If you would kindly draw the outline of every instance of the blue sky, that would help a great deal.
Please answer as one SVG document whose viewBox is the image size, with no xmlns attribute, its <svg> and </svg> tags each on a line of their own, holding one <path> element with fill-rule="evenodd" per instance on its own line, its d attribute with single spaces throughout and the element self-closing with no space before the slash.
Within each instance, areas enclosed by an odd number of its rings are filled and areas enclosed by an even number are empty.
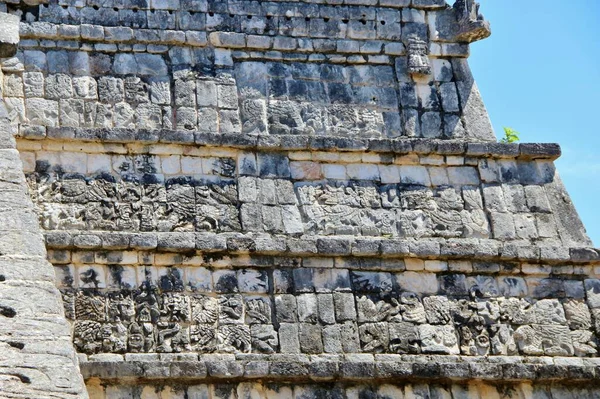
<svg viewBox="0 0 600 399">
<path fill-rule="evenodd" d="M 492 24 L 492 37 L 472 45 L 470 62 L 497 135 L 501 136 L 503 126 L 511 127 L 520 132 L 522 142 L 555 142 L 561 144 L 563 155 L 557 162 L 558 170 L 594 244 L 600 247 L 600 0 L 480 0 L 482 13 Z"/>
</svg>

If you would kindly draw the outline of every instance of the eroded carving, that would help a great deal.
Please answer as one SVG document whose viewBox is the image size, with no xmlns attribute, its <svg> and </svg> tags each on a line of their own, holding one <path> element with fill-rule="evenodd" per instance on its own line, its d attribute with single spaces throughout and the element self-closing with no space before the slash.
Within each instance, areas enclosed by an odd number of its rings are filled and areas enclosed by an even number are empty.
<svg viewBox="0 0 600 399">
<path fill-rule="evenodd" d="M 420 300 L 416 294 L 412 293 L 403 293 L 400 298 L 401 308 L 403 320 L 416 324 L 426 323 L 427 321 L 425 310 Z"/>
<path fill-rule="evenodd" d="M 416 354 L 421 352 L 419 333 L 418 328 L 411 323 L 403 322 L 398 323 L 389 323 L 389 331 L 390 351 L 394 353 L 403 354 Z"/>
<path fill-rule="evenodd" d="M 151 352 L 155 351 L 156 338 L 154 325 L 150 323 L 141 323 L 133 322 L 128 329 L 128 351 L 132 353 L 138 353 Z"/>
<path fill-rule="evenodd" d="M 389 341 L 388 323 L 367 323 L 359 326 L 359 335 L 363 351 L 368 352 L 374 352 L 379 353 L 388 351 Z"/>
<path fill-rule="evenodd" d="M 459 354 L 458 341 L 454 327 L 447 325 L 437 326 L 425 324 L 418 327 L 421 341 L 422 352 L 425 353 L 453 354 Z"/>
<path fill-rule="evenodd" d="M 245 353 L 250 352 L 252 341 L 250 331 L 250 327 L 245 325 L 230 324 L 230 325 L 219 326 L 217 335 L 218 339 L 218 345 L 219 349 L 225 352 L 240 352 Z"/>
<path fill-rule="evenodd" d="M 210 325 L 214 325 L 217 321 L 219 317 L 219 307 L 218 300 L 214 298 L 203 295 L 196 295 L 191 298 L 191 317 L 192 321 L 202 324 Z"/>
<path fill-rule="evenodd" d="M 470 43 L 487 38 L 491 35 L 491 30 L 490 25 L 479 12 L 480 4 L 473 0 L 457 0 L 453 6 L 456 14 L 459 27 L 456 37 L 456 41 Z"/>
<path fill-rule="evenodd" d="M 416 75 L 429 75 L 432 73 L 432 69 L 428 54 L 428 43 L 416 36 L 413 36 L 408 39 L 407 55 L 408 53 L 408 73 Z"/>
<path fill-rule="evenodd" d="M 216 328 L 212 325 L 199 324 L 197 325 L 192 325 L 190 328 L 190 338 L 191 346 L 192 350 L 197 352 L 204 353 L 209 353 L 214 352 L 217 348 L 217 333 Z"/>
<path fill-rule="evenodd" d="M 276 353 L 278 349 L 279 342 L 277 333 L 272 325 L 255 324 L 250 327 L 251 333 L 252 344 L 252 348 L 254 352 L 269 354 Z"/>
<path fill-rule="evenodd" d="M 373 298 L 366 296 L 357 297 L 357 310 L 359 322 L 369 322 L 392 321 L 401 321 L 402 317 L 400 315 L 400 304 L 396 298 L 391 298 L 390 303 L 384 300 L 377 300 L 377 298 Z"/>
<path fill-rule="evenodd" d="M 188 334 L 188 327 L 183 327 L 180 323 L 164 322 L 157 322 L 157 352 L 164 352 L 168 353 L 175 352 L 183 352 L 191 350 L 189 337 Z"/>
<path fill-rule="evenodd" d="M 529 355 L 570 356 L 573 356 L 574 350 L 571 338 L 571 333 L 567 326 L 553 325 L 533 325 L 529 326 L 521 326 L 515 332 L 514 336 L 519 348 L 524 354 Z"/>
</svg>

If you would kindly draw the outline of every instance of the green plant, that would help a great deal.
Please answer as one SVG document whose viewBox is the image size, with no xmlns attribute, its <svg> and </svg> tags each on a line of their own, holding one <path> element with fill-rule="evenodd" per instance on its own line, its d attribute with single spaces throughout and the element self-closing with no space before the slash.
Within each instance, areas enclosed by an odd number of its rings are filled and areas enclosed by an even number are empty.
<svg viewBox="0 0 600 399">
<path fill-rule="evenodd" d="M 504 137 L 499 141 L 502 143 L 514 143 L 519 141 L 520 139 L 520 133 L 513 129 L 508 127 L 504 127 L 505 137 Z"/>
</svg>

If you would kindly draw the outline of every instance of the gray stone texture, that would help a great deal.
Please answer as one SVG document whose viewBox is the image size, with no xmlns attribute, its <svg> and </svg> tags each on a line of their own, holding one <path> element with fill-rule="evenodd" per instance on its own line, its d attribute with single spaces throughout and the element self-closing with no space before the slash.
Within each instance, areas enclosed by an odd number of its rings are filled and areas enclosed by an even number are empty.
<svg viewBox="0 0 600 399">
<path fill-rule="evenodd" d="M 398 398 L 591 397 L 596 391 L 600 306 L 600 251 L 594 249 L 552 163 L 561 153 L 557 144 L 496 144 L 489 117 L 468 64 L 469 43 L 488 37 L 491 31 L 475 0 L 456 0 L 451 8 L 444 0 L 352 0 L 268 2 L 185 0 L 54 2 L 31 9 L 35 0 L 0 7 L 0 226 L 0 397 L 85 397 L 83 376 L 91 398 Z M 24 12 L 21 22 L 2 12 L 15 9 Z"/>
</svg>

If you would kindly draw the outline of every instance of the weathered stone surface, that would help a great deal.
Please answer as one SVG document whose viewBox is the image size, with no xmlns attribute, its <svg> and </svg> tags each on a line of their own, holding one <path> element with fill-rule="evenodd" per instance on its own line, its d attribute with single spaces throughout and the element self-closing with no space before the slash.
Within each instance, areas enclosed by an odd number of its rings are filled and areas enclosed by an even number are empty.
<svg viewBox="0 0 600 399">
<path fill-rule="evenodd" d="M 2 201 L 3 217 L 0 226 L 4 233 L 0 244 L 2 261 L 0 265 L 0 316 L 3 320 L 0 330 L 0 364 L 0 396 L 13 397 L 58 397 L 73 398 L 88 397 L 79 371 L 75 353 L 70 343 L 70 333 L 68 325 L 65 321 L 60 296 L 54 285 L 47 280 L 52 276 L 51 266 L 45 258 L 42 235 L 35 223 L 31 223 L 31 212 L 33 204 L 23 196 L 23 191 L 18 189 L 18 184 L 23 182 L 22 165 L 16 156 L 16 151 L 3 148 L 0 152 L 0 180 L 5 183 L 10 182 L 13 187 L 3 185 L 0 191 L 6 200 Z M 0 135 L 5 135 L 9 132 L 3 128 L 9 121 L 0 117 Z M 17 202 L 12 202 L 19 193 L 20 197 Z"/>
<path fill-rule="evenodd" d="M 551 162 L 561 154 L 557 144 L 495 144 L 492 126 L 467 62 L 469 43 L 487 37 L 491 31 L 474 0 L 457 0 L 452 7 L 441 0 L 278 2 L 157 0 L 126 2 L 59 2 L 31 8 L 14 1 L 0 10 L 23 13 L 21 21 L 1 13 L 0 51 L 16 52 L 3 62 L 0 78 L 0 342 L 0 397 L 84 397 L 73 348 L 79 353 L 90 397 L 288 398 L 513 397 L 591 397 L 596 374 L 600 308 L 598 273 L 600 252 L 593 248 Z M 574 388 L 571 381 L 586 382 L 585 389 Z M 46 232 L 46 253 L 39 228 Z"/>
<path fill-rule="evenodd" d="M 8 58 L 14 56 L 16 53 L 19 40 L 19 18 L 16 16 L 8 14 L 4 12 L 0 12 L 0 58 Z"/>
</svg>

